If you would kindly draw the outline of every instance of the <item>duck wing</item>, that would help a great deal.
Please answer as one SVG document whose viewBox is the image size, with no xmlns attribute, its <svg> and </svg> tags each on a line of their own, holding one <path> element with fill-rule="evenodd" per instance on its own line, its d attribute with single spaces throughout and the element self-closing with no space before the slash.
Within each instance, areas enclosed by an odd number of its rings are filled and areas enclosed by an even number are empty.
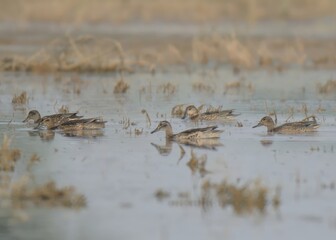
<svg viewBox="0 0 336 240">
<path fill-rule="evenodd" d="M 210 116 L 214 114 L 217 115 L 224 117 L 231 116 L 237 116 L 241 114 L 236 114 L 234 113 L 235 109 L 229 109 L 227 110 L 207 111 L 201 114 L 205 116 Z"/>
<path fill-rule="evenodd" d="M 210 127 L 198 128 L 190 129 L 183 131 L 177 134 L 181 135 L 179 134 L 184 135 L 189 135 L 196 132 L 203 132 L 212 131 L 218 128 L 218 126 L 208 126 Z"/>
</svg>

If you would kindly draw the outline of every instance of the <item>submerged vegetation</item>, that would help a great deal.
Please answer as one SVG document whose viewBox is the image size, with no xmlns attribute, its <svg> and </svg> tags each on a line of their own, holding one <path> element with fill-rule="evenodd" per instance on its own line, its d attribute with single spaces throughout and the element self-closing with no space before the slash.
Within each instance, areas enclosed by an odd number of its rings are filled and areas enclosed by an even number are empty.
<svg viewBox="0 0 336 240">
<path fill-rule="evenodd" d="M 120 79 L 116 84 L 114 88 L 114 91 L 112 92 L 117 93 L 124 93 L 129 89 L 129 85 L 122 79 Z"/>
<path fill-rule="evenodd" d="M 200 186 L 200 196 L 190 197 L 194 195 L 187 193 L 178 193 L 176 199 L 173 194 L 161 188 L 154 192 L 154 196 L 161 201 L 167 201 L 172 206 L 181 206 L 185 207 L 190 206 L 198 206 L 207 211 L 211 207 L 218 206 L 222 208 L 232 208 L 236 215 L 259 213 L 266 213 L 267 208 L 272 205 L 275 210 L 281 205 L 280 194 L 280 189 L 278 186 L 274 191 L 262 184 L 260 180 L 254 180 L 242 185 L 240 182 L 232 183 L 227 180 L 217 183 L 212 182 L 208 179 L 205 179 Z M 191 150 L 191 158 L 186 164 L 190 169 L 193 176 L 196 172 L 202 177 L 211 172 L 206 169 L 207 155 L 198 156 Z"/>
<path fill-rule="evenodd" d="M 235 214 L 240 215 L 259 213 L 266 213 L 270 205 L 276 210 L 281 204 L 280 195 L 280 187 L 272 191 L 257 180 L 251 182 L 244 185 L 231 183 L 225 180 L 219 183 L 214 183 L 208 180 L 205 180 L 200 187 L 201 193 L 199 197 L 191 198 L 189 194 L 178 194 L 178 198 L 172 197 L 171 193 L 162 189 L 160 189 L 155 192 L 155 196 L 159 201 L 167 200 L 171 206 L 181 206 L 185 207 L 190 206 L 198 206 L 205 210 L 207 210 L 212 207 L 218 206 L 222 208 L 232 208 Z M 275 192 L 272 194 L 269 192 Z"/>
<path fill-rule="evenodd" d="M 11 149 L 10 146 L 11 140 L 5 135 L 3 139 L 2 145 L 0 151 L 0 171 L 8 172 L 9 171 L 14 171 L 15 166 L 16 162 L 20 157 L 21 155 L 21 151 L 18 149 Z"/>
<path fill-rule="evenodd" d="M 27 166 L 27 171 L 18 176 L 14 177 L 10 172 L 14 171 L 17 162 L 21 156 L 21 151 L 18 149 L 10 147 L 11 141 L 5 134 L 2 142 L 2 146 L 0 150 L 0 202 L 1 208 L 9 207 L 12 210 L 23 209 L 33 204 L 36 206 L 55 207 L 82 208 L 86 206 L 86 200 L 85 196 L 77 192 L 75 188 L 71 186 L 67 186 L 62 188 L 56 186 L 56 184 L 53 180 L 41 185 L 36 185 L 32 171 L 33 165 L 39 163 L 40 159 L 37 154 L 33 154 L 29 160 Z"/>
</svg>

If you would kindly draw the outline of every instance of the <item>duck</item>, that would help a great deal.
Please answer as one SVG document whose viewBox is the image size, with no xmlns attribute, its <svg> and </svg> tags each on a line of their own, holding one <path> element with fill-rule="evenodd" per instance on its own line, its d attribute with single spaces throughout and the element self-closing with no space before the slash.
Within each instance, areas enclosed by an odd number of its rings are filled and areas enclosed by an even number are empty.
<svg viewBox="0 0 336 240">
<path fill-rule="evenodd" d="M 158 125 L 151 133 L 152 134 L 161 130 L 164 130 L 166 135 L 166 139 L 170 140 L 181 141 L 200 139 L 209 139 L 220 138 L 220 134 L 224 131 L 222 130 L 217 130 L 217 126 L 212 126 L 201 128 L 196 128 L 183 131 L 179 133 L 174 134 L 172 128 L 171 124 L 167 121 L 160 121 Z"/>
<path fill-rule="evenodd" d="M 48 127 L 49 125 L 50 129 L 55 128 L 61 124 L 67 121 L 72 120 L 79 119 L 83 117 L 81 116 L 77 116 L 78 113 L 77 112 L 69 113 L 62 113 L 44 116 L 45 117 L 41 117 L 41 114 L 36 110 L 31 110 L 23 121 L 24 123 L 28 122 L 33 121 L 34 124 L 37 124 L 36 128 L 37 128 L 41 125 L 39 124 L 46 119 L 50 119 L 47 121 L 49 122 Z"/>
<path fill-rule="evenodd" d="M 278 126 L 277 127 L 273 120 L 271 116 L 266 116 L 261 119 L 257 125 L 253 126 L 253 128 L 263 126 L 267 127 L 267 132 L 270 133 L 294 134 L 298 134 L 302 133 L 313 132 L 320 126 L 316 121 L 315 117 L 313 116 L 306 118 L 301 121 L 285 123 L 285 124 Z M 314 120 L 309 120 L 311 118 Z"/>
<path fill-rule="evenodd" d="M 226 120 L 230 120 L 235 119 L 233 118 L 239 115 L 240 114 L 234 114 L 234 109 L 224 110 L 220 110 L 220 109 L 212 111 L 207 111 L 203 113 L 199 112 L 201 111 L 193 105 L 189 105 L 185 110 L 182 119 L 186 119 L 188 117 L 192 120 L 211 121 Z"/>
<path fill-rule="evenodd" d="M 100 118 L 74 119 L 66 121 L 63 122 L 56 126 L 51 118 L 43 118 L 41 122 L 40 123 L 41 126 L 44 126 L 48 129 L 59 129 L 65 131 L 69 131 L 90 130 L 96 130 L 100 129 L 105 128 L 105 125 L 106 121 L 105 121 Z"/>
</svg>

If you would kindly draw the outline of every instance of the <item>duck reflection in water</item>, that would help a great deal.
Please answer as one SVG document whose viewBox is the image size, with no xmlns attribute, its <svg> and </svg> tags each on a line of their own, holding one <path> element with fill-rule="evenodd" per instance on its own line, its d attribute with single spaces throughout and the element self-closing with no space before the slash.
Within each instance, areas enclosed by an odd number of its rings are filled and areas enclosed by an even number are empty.
<svg viewBox="0 0 336 240">
<path fill-rule="evenodd" d="M 45 141 L 49 141 L 53 140 L 55 136 L 55 132 L 51 130 L 40 130 L 38 131 L 30 131 L 28 132 L 29 136 L 34 137 L 39 136 L 41 140 Z"/>
<path fill-rule="evenodd" d="M 172 142 L 175 141 L 179 145 L 181 152 L 181 156 L 183 157 L 185 152 L 181 144 L 187 146 L 201 148 L 205 149 L 216 150 L 216 147 L 223 146 L 220 142 L 220 134 L 224 131 L 220 130 L 217 130 L 215 126 L 187 130 L 176 134 L 172 134 L 172 128 L 169 122 L 165 121 L 161 121 L 155 130 L 150 133 L 154 133 L 161 130 L 165 130 L 166 134 L 165 145 L 161 145 L 150 143 L 156 148 L 160 155 L 164 156 L 168 156 L 172 150 Z"/>
<path fill-rule="evenodd" d="M 101 129 L 95 129 L 93 130 L 80 130 L 66 131 L 62 131 L 60 132 L 63 136 L 68 137 L 88 138 L 93 138 L 100 137 L 104 136 L 104 131 Z"/>
</svg>

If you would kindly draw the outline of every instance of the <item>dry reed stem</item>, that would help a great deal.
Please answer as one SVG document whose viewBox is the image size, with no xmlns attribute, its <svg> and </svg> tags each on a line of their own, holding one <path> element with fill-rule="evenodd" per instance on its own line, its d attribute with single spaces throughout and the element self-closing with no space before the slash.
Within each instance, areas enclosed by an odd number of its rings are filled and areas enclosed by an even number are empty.
<svg viewBox="0 0 336 240">
<path fill-rule="evenodd" d="M 294 64 L 302 66 L 317 67 L 331 67 L 336 65 L 335 49 L 335 43 L 327 40 L 320 41 L 294 38 L 290 39 L 284 38 L 279 39 L 270 37 L 261 40 L 253 37 L 245 38 L 233 36 L 214 34 L 190 38 L 172 38 L 164 41 L 159 38 L 155 44 L 149 43 L 145 37 L 132 45 L 127 38 L 119 42 L 114 39 L 82 36 L 76 38 L 68 37 L 53 40 L 40 50 L 28 57 L 24 55 L 4 56 L 0 61 L 0 71 L 22 71 L 55 72 L 67 71 L 84 72 L 96 71 L 101 72 L 122 72 L 147 71 L 153 74 L 158 70 L 163 69 L 167 66 L 181 66 L 189 72 L 194 63 L 199 64 L 219 67 L 222 64 L 231 64 L 237 73 L 244 69 L 267 68 L 281 71 L 285 68 Z"/>
<path fill-rule="evenodd" d="M 151 126 L 151 120 L 148 113 L 144 108 L 141 112 L 143 114 L 145 114 L 146 118 L 147 127 L 150 128 Z"/>
<path fill-rule="evenodd" d="M 319 84 L 317 85 L 317 89 L 320 94 L 328 94 L 336 92 L 336 80 L 329 80 L 324 84 Z"/>
<path fill-rule="evenodd" d="M 116 84 L 114 88 L 114 93 L 126 93 L 129 88 L 129 86 L 123 79 L 122 77 Z"/>
<path fill-rule="evenodd" d="M 169 96 L 175 93 L 176 91 L 176 86 L 173 84 L 169 82 L 170 83 L 162 84 L 159 86 L 158 85 L 157 91 L 160 92 L 161 92 L 166 95 Z"/>
<path fill-rule="evenodd" d="M 65 105 L 63 105 L 58 109 L 58 113 L 64 113 L 62 114 L 66 113 L 69 113 L 69 107 Z"/>
<path fill-rule="evenodd" d="M 28 99 L 26 91 L 22 91 L 20 95 L 16 95 L 16 93 L 12 99 L 12 103 L 15 104 L 19 105 L 23 105 L 28 103 Z"/>
<path fill-rule="evenodd" d="M 206 92 L 210 94 L 214 93 L 215 92 L 215 88 L 214 88 L 208 84 L 206 84 L 202 82 L 196 82 L 198 83 L 193 83 L 192 85 L 192 89 L 195 91 L 202 92 Z"/>
</svg>

